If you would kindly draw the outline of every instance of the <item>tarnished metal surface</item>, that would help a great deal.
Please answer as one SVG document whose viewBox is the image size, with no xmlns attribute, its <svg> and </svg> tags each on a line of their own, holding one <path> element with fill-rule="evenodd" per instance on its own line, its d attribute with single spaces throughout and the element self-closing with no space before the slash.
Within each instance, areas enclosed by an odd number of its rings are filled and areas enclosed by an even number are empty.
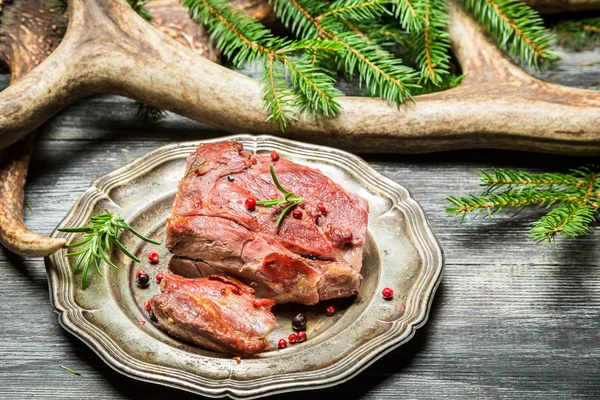
<svg viewBox="0 0 600 400">
<path fill-rule="evenodd" d="M 169 337 L 148 320 L 142 304 L 159 290 L 154 280 L 148 289 L 138 289 L 134 279 L 135 270 L 142 268 L 152 275 L 164 270 L 169 256 L 164 246 L 147 245 L 129 233 L 122 234 L 120 239 L 143 260 L 141 265 L 132 262 L 121 253 L 113 252 L 113 260 L 122 268 L 115 270 L 103 265 L 104 278 L 90 274 L 90 287 L 81 291 L 80 276 L 72 276 L 69 261 L 59 252 L 46 259 L 53 303 L 62 325 L 96 351 L 110 366 L 131 377 L 163 384 L 214 397 L 251 398 L 275 393 L 331 386 L 350 379 L 387 352 L 409 340 L 416 329 L 425 323 L 433 296 L 443 269 L 442 251 L 430 230 L 422 210 L 406 189 L 379 174 L 358 157 L 339 150 L 267 136 L 238 135 L 211 141 L 240 140 L 248 151 L 266 154 L 272 150 L 296 162 L 317 168 L 347 189 L 366 198 L 370 205 L 368 241 L 366 245 L 361 290 L 357 297 L 322 303 L 315 306 L 283 305 L 273 309 L 280 325 L 269 337 L 273 350 L 237 363 L 227 354 L 221 354 L 190 346 Z M 95 181 L 76 203 L 58 227 L 84 225 L 89 217 L 106 209 L 117 212 L 141 233 L 165 243 L 164 225 L 175 195 L 179 178 L 184 174 L 186 157 L 199 143 L 188 142 L 163 147 Z M 300 310 L 308 315 L 308 341 L 278 351 L 276 344 L 279 338 L 286 338 L 291 331 L 291 316 Z M 158 251 L 162 259 L 158 266 L 152 266 L 145 256 L 149 250 Z M 383 287 L 393 287 L 395 294 L 393 301 L 384 301 L 380 294 Z M 333 317 L 325 317 L 324 310 L 328 304 L 335 304 L 338 311 Z M 77 235 L 56 232 L 52 235 L 73 241 Z"/>
</svg>

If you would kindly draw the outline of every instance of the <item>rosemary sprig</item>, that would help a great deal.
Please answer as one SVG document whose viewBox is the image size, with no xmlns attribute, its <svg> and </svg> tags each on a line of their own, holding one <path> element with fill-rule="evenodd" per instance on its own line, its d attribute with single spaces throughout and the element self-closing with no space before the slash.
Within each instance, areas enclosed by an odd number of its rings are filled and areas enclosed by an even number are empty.
<svg viewBox="0 0 600 400">
<path fill-rule="evenodd" d="M 119 268 L 110 260 L 109 253 L 113 245 L 119 248 L 123 253 L 136 262 L 141 263 L 140 259 L 129 251 L 118 239 L 119 234 L 125 230 L 129 230 L 136 236 L 146 242 L 159 245 L 160 243 L 145 237 L 133 228 L 117 214 L 105 210 L 105 213 L 91 217 L 89 225 L 81 227 L 69 228 L 59 228 L 58 231 L 65 232 L 77 232 L 86 233 L 84 239 L 78 242 L 66 245 L 65 248 L 73 248 L 83 246 L 81 250 L 65 254 L 65 257 L 77 257 L 73 270 L 74 275 L 82 267 L 82 289 L 86 288 L 87 275 L 91 265 L 94 266 L 99 276 L 103 276 L 100 269 L 100 264 L 102 260 L 115 269 Z"/>
<path fill-rule="evenodd" d="M 300 204 L 305 201 L 305 199 L 285 189 L 280 183 L 275 173 L 273 165 L 270 165 L 270 171 L 271 175 L 274 182 L 279 191 L 284 195 L 284 198 L 277 199 L 265 200 L 257 201 L 256 204 L 269 208 L 273 206 L 284 204 L 287 205 L 282 211 L 279 216 L 276 222 L 276 227 L 278 228 L 283 219 L 288 212 L 294 207 Z"/>
<path fill-rule="evenodd" d="M 197 163 L 195 159 L 194 162 L 191 163 L 186 172 L 184 176 L 185 179 L 189 174 L 193 173 L 197 173 L 200 168 L 205 162 L 204 160 L 198 163 Z"/>
</svg>

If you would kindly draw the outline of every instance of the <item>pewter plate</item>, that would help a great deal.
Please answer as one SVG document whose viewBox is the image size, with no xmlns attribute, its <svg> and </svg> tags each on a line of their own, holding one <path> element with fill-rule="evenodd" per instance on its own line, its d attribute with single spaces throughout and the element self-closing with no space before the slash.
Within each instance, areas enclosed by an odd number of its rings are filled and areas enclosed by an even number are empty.
<svg viewBox="0 0 600 400">
<path fill-rule="evenodd" d="M 71 274 L 71 261 L 58 252 L 46 259 L 52 301 L 62 326 L 86 343 L 109 365 L 118 371 L 133 378 L 171 386 L 210 397 L 254 398 L 277 393 L 328 387 L 347 381 L 388 352 L 409 340 L 426 321 L 435 290 L 441 278 L 443 267 L 442 251 L 430 229 L 423 211 L 405 188 L 379 174 L 360 158 L 340 150 L 268 136 L 237 135 L 204 142 L 241 141 L 247 150 L 257 153 L 268 153 L 275 149 L 283 157 L 318 169 L 348 190 L 366 198 L 370 206 L 368 236 L 365 251 L 360 293 L 357 297 L 321 303 L 310 307 L 298 305 L 277 305 L 273 310 L 280 325 L 269 337 L 272 350 L 236 363 L 230 356 L 194 347 L 169 337 L 147 319 L 143 304 L 160 290 L 153 280 L 149 288 L 141 289 L 134 283 L 135 270 L 143 268 L 152 276 L 165 269 L 169 254 L 164 247 L 143 243 L 127 231 L 119 239 L 142 259 L 142 265 L 132 262 L 119 252 L 113 252 L 112 258 L 121 268 L 116 270 L 102 264 L 104 279 L 90 272 L 89 288 L 81 290 L 80 276 Z M 83 226 L 92 215 L 108 210 L 117 212 L 137 230 L 164 244 L 166 220 L 176 193 L 178 181 L 184 173 L 186 158 L 200 142 L 186 142 L 162 147 L 96 180 L 75 204 L 59 227 Z M 276 342 L 291 333 L 291 316 L 300 311 L 306 313 L 309 320 L 307 332 L 309 340 L 278 351 Z M 158 266 L 150 265 L 145 256 L 149 251 L 158 251 L 162 258 Z M 380 294 L 383 287 L 392 287 L 396 293 L 392 301 L 385 301 Z M 326 317 L 323 312 L 328 304 L 335 304 L 337 311 L 333 317 Z M 53 235 L 74 242 L 79 236 L 55 231 Z"/>
</svg>

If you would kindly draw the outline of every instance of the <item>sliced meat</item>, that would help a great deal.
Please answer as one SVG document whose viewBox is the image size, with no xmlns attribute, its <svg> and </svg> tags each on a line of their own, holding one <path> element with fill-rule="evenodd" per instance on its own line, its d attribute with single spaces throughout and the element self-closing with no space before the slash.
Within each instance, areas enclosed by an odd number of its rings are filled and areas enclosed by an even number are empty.
<svg viewBox="0 0 600 400">
<path fill-rule="evenodd" d="M 278 325 L 274 316 L 269 309 L 275 304 L 275 300 L 255 299 L 253 289 L 234 279 L 221 275 L 212 275 L 205 278 L 192 279 L 166 273 L 161 282 L 161 293 L 150 299 L 150 306 L 160 325 L 161 329 L 171 336 L 212 350 L 240 355 L 248 355 L 267 350 L 269 346 L 266 336 Z"/>
<path fill-rule="evenodd" d="M 186 174 L 179 184 L 179 190 L 167 226 L 167 246 L 175 253 L 169 265 L 172 271 L 189 276 L 199 276 L 216 271 L 237 277 L 255 288 L 258 296 L 272 298 L 280 302 L 296 302 L 312 305 L 321 300 L 357 294 L 360 286 L 363 247 L 365 242 L 368 214 L 368 203 L 360 197 L 346 191 L 319 171 L 281 158 L 274 162 L 269 155 L 252 155 L 243 149 L 242 143 L 224 142 L 214 144 L 203 144 L 188 158 Z M 259 206 L 249 211 L 244 204 L 245 199 L 270 200 L 284 197 L 275 185 L 269 169 L 272 164 L 283 187 L 306 200 L 298 206 L 303 216 L 296 220 L 289 211 L 278 228 L 275 223 L 285 204 L 268 208 Z"/>
</svg>

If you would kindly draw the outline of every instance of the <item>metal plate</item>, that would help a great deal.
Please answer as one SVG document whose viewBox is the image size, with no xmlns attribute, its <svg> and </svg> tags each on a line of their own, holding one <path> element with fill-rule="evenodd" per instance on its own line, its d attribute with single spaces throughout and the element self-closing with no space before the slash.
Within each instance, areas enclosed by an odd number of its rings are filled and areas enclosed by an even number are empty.
<svg viewBox="0 0 600 400">
<path fill-rule="evenodd" d="M 149 288 L 139 289 L 134 281 L 135 270 L 142 268 L 152 275 L 164 270 L 169 255 L 164 246 L 147 245 L 126 231 L 120 236 L 121 241 L 143 260 L 141 265 L 132 262 L 116 250 L 111 257 L 121 268 L 116 270 L 103 265 L 104 278 L 89 273 L 89 287 L 82 291 L 79 275 L 72 276 L 70 261 L 59 252 L 46 259 L 52 300 L 62 326 L 86 343 L 110 366 L 122 373 L 135 378 L 162 384 L 213 397 L 253 398 L 270 394 L 331 386 L 350 379 L 383 355 L 409 340 L 426 321 L 435 290 L 440 281 L 443 268 L 442 250 L 431 232 L 422 209 L 403 187 L 379 174 L 360 158 L 339 150 L 268 136 L 237 135 L 208 141 L 241 141 L 248 151 L 264 154 L 276 150 L 281 156 L 318 169 L 348 190 L 366 198 L 370 206 L 368 235 L 362 272 L 363 278 L 359 295 L 353 298 L 320 303 L 314 306 L 278 305 L 273 309 L 280 325 L 269 337 L 272 350 L 236 363 L 229 355 L 216 353 L 182 343 L 168 336 L 146 318 L 143 303 L 159 291 L 154 279 Z M 117 212 L 141 233 L 165 243 L 164 225 L 177 190 L 177 184 L 185 169 L 185 160 L 199 142 L 186 142 L 162 147 L 96 180 L 75 204 L 59 227 L 83 226 L 92 215 L 108 210 Z M 300 310 L 308 315 L 308 341 L 277 351 L 277 341 L 291 333 L 291 316 Z M 159 252 L 161 260 L 158 266 L 151 265 L 145 256 L 150 250 Z M 385 286 L 395 290 L 394 300 L 385 301 L 380 293 Z M 326 317 L 323 312 L 328 304 L 336 304 L 337 313 L 332 317 Z M 78 235 L 56 232 L 52 235 L 73 241 Z"/>
</svg>

